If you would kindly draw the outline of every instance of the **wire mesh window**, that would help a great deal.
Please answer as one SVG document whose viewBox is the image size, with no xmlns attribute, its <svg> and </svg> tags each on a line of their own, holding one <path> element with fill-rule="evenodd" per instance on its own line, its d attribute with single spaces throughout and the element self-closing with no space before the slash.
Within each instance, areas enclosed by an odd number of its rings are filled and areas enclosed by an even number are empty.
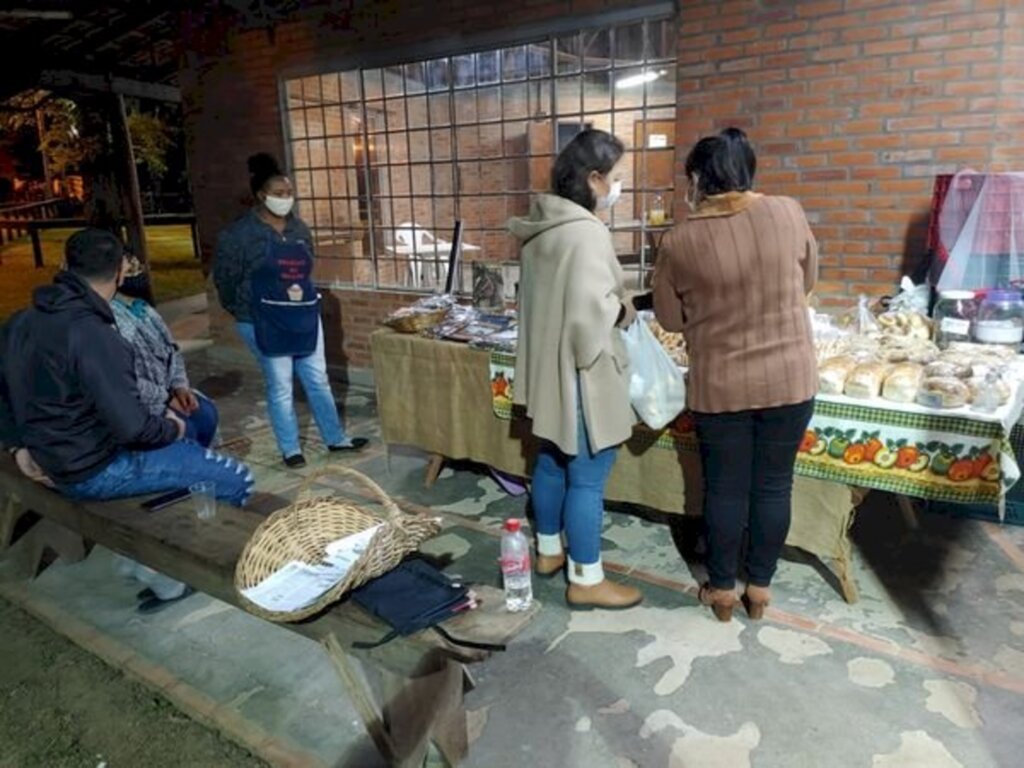
<svg viewBox="0 0 1024 768">
<path fill-rule="evenodd" d="M 318 279 L 322 284 L 431 290 L 443 284 L 455 220 L 463 221 L 463 261 L 515 261 L 518 246 L 505 229 L 507 218 L 527 213 L 531 194 L 547 191 L 555 154 L 584 126 L 614 132 L 628 148 L 620 168 L 625 190 L 620 201 L 608 215 L 617 249 L 625 263 L 644 262 L 646 217 L 652 206 L 672 211 L 675 119 L 675 39 L 669 19 L 650 19 L 626 26 L 584 30 L 512 46 L 378 68 L 343 71 L 285 81 L 286 116 L 290 156 L 301 214 L 313 231 L 318 257 Z"/>
</svg>

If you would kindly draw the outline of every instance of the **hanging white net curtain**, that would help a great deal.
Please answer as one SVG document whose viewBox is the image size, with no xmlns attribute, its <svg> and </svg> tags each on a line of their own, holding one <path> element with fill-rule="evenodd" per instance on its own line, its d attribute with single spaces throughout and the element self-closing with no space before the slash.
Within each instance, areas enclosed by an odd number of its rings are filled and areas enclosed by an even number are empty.
<svg viewBox="0 0 1024 768">
<path fill-rule="evenodd" d="M 946 255 L 946 262 L 936 285 L 939 290 L 978 290 L 996 288 L 1024 289 L 1024 173 L 979 174 L 973 171 L 962 171 L 952 178 L 938 217 L 940 256 Z"/>
</svg>

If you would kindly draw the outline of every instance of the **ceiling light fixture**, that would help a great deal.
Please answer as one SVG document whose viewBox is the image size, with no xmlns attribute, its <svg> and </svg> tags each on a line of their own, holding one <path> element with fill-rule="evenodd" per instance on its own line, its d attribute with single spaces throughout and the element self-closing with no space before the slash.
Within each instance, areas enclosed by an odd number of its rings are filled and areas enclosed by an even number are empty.
<svg viewBox="0 0 1024 768">
<path fill-rule="evenodd" d="M 649 69 L 638 74 L 625 77 L 616 82 L 616 88 L 621 89 L 639 86 L 649 82 L 652 82 L 667 74 L 666 70 L 653 71 Z"/>
</svg>

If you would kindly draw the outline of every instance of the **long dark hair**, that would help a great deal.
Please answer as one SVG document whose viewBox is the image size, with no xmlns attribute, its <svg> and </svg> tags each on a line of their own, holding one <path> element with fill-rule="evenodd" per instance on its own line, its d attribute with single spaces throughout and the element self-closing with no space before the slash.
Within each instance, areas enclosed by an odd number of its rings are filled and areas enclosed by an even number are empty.
<svg viewBox="0 0 1024 768">
<path fill-rule="evenodd" d="M 608 174 L 621 158 L 625 150 L 621 141 L 609 133 L 596 129 L 587 129 L 578 134 L 559 154 L 552 169 L 552 190 L 554 194 L 570 200 L 590 211 L 595 211 L 597 201 L 588 181 L 590 174 L 595 171 L 602 175 Z"/>
</svg>

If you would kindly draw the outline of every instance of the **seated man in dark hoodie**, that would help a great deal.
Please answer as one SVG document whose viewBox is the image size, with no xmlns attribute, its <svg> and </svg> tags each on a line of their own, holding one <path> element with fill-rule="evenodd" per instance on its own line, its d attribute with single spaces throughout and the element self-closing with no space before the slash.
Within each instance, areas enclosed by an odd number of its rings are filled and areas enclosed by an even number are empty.
<svg viewBox="0 0 1024 768">
<path fill-rule="evenodd" d="M 109 232 L 86 228 L 68 239 L 65 250 L 66 270 L 55 276 L 53 284 L 35 290 L 32 307 L 15 315 L 4 328 L 0 343 L 0 439 L 25 474 L 50 485 L 68 497 L 84 500 L 107 499 L 164 492 L 204 481 L 214 482 L 217 498 L 241 507 L 251 494 L 255 480 L 246 466 L 185 439 L 185 423 L 171 410 L 162 416 L 151 414 L 141 403 L 134 372 L 132 353 L 118 333 L 110 304 L 126 269 L 121 242 Z M 184 585 L 174 582 L 174 587 L 157 590 L 155 607 L 188 594 Z"/>
</svg>

